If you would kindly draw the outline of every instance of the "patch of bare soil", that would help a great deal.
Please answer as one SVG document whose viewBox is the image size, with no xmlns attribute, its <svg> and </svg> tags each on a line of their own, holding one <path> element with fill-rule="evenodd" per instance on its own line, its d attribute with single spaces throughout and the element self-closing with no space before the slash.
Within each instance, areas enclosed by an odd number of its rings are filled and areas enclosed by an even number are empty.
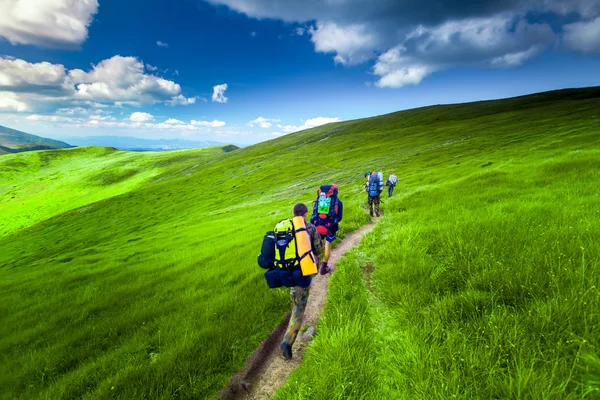
<svg viewBox="0 0 600 400">
<path fill-rule="evenodd" d="M 271 398 L 275 391 L 284 384 L 291 373 L 301 363 L 306 347 L 312 338 L 317 321 L 326 303 L 328 286 L 331 274 L 314 276 L 310 288 L 310 292 L 303 322 L 302 335 L 298 337 L 293 347 L 293 359 L 285 360 L 281 355 L 279 347 L 288 324 L 290 313 L 286 316 L 285 321 L 271 332 L 271 333 L 246 362 L 243 370 L 233 376 L 226 386 L 218 393 L 216 398 L 223 400 L 237 399 L 254 400 Z M 334 268 L 345 252 L 359 244 L 363 236 L 374 227 L 374 223 L 370 223 L 347 235 L 341 243 L 333 250 L 328 264 Z"/>
</svg>

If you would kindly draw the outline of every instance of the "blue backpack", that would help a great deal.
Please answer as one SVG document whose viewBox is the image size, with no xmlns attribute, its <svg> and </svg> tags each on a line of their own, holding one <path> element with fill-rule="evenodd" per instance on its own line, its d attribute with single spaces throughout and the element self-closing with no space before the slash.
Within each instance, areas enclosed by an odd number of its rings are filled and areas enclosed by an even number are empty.
<svg viewBox="0 0 600 400">
<path fill-rule="evenodd" d="M 380 178 L 378 174 L 375 173 L 370 176 L 368 186 L 368 195 L 372 197 L 374 197 L 380 194 L 380 189 L 381 183 Z"/>
</svg>

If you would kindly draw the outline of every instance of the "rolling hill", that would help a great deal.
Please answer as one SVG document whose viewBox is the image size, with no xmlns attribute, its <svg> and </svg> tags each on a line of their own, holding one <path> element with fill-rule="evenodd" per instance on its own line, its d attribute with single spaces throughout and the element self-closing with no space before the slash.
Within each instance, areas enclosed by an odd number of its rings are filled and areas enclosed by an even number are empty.
<svg viewBox="0 0 600 400">
<path fill-rule="evenodd" d="M 63 142 L 34 135 L 29 134 L 2 126 L 0 126 L 0 154 L 16 153 L 35 150 L 45 150 L 65 148 L 69 148 L 73 146 Z"/>
<path fill-rule="evenodd" d="M 220 148 L 162 153 L 127 153 L 104 148 L 83 148 L 4 155 L 0 161 L 0 212 L 5 220 L 0 236 L 0 354 L 0 398 L 212 398 L 289 310 L 289 292 L 268 289 L 255 260 L 264 232 L 289 215 L 295 202 L 312 202 L 320 183 L 338 182 L 345 212 L 340 237 L 369 221 L 363 189 L 365 170 L 396 172 L 401 183 L 392 199 L 383 198 L 383 216 L 361 245 L 341 261 L 332 278 L 327 307 L 303 362 L 275 399 L 335 398 L 591 398 L 599 393 L 600 359 L 600 253 L 598 217 L 600 206 L 600 87 L 543 93 L 504 100 L 429 107 L 326 125 L 230 152 Z"/>
</svg>

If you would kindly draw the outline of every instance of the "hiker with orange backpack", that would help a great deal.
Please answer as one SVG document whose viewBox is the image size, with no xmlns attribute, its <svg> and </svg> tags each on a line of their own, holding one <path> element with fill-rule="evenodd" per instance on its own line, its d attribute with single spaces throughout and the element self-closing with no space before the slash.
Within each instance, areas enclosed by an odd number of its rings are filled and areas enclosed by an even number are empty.
<svg viewBox="0 0 600 400">
<path fill-rule="evenodd" d="M 339 222 L 341 222 L 343 214 L 343 205 L 338 196 L 338 186 L 334 184 L 327 184 L 320 187 L 317 194 L 317 198 L 314 203 L 313 212 L 311 219 L 311 223 L 315 225 L 318 232 L 324 244 L 325 249 L 323 259 L 319 269 L 322 276 L 333 270 L 328 265 L 331 252 L 331 243 L 336 239 L 339 228 Z"/>
<path fill-rule="evenodd" d="M 292 346 L 301 327 L 309 293 L 309 288 L 313 277 L 317 272 L 318 256 L 322 250 L 321 239 L 314 224 L 306 223 L 306 217 L 308 213 L 308 207 L 302 203 L 297 203 L 293 209 L 294 219 L 284 219 L 277 224 L 273 231 L 267 232 L 263 240 L 261 252 L 258 257 L 258 264 L 267 270 L 265 277 L 269 287 L 274 288 L 285 286 L 291 288 L 290 293 L 292 305 L 292 313 L 286 333 L 280 347 L 283 357 L 287 359 L 292 359 Z"/>
</svg>

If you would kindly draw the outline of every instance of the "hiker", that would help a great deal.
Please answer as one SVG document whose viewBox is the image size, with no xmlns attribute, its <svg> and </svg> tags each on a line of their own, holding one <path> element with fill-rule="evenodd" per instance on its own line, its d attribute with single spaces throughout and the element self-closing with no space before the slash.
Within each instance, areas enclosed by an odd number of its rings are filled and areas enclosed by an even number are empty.
<svg viewBox="0 0 600 400">
<path fill-rule="evenodd" d="M 292 313 L 286 333 L 280 347 L 283 357 L 289 360 L 292 358 L 292 346 L 295 341 L 302 324 L 303 317 L 305 310 L 309 293 L 310 281 L 309 279 L 307 287 L 297 286 L 291 287 L 290 294 L 292 305 Z M 320 236 L 315 226 L 310 222 L 306 224 L 306 230 L 310 238 L 312 252 L 317 258 L 322 250 L 322 245 Z M 305 219 L 308 213 L 308 208 L 304 203 L 299 203 L 294 206 L 293 211 L 294 217 L 301 217 Z"/>
<path fill-rule="evenodd" d="M 374 171 L 369 177 L 365 188 L 368 195 L 368 201 L 370 209 L 370 216 L 373 217 L 375 210 L 375 214 L 378 218 L 380 215 L 380 194 L 383 189 L 383 185 L 382 178 L 383 174 L 380 172 L 378 173 Z"/>
<path fill-rule="evenodd" d="M 311 217 L 311 223 L 315 225 L 323 243 L 324 247 L 324 251 L 323 260 L 319 267 L 320 274 L 325 275 L 333 270 L 328 264 L 331 253 L 331 243 L 336 239 L 339 228 L 339 222 L 341 222 L 343 214 L 343 204 L 338 197 L 338 186 L 335 184 L 327 184 L 321 186 L 318 191 L 317 198 L 314 203 L 313 209 L 313 213 Z"/>
<path fill-rule="evenodd" d="M 386 186 L 388 187 L 388 198 L 392 197 L 392 194 L 396 185 L 398 182 L 398 178 L 392 171 L 389 176 L 386 182 Z"/>
</svg>

